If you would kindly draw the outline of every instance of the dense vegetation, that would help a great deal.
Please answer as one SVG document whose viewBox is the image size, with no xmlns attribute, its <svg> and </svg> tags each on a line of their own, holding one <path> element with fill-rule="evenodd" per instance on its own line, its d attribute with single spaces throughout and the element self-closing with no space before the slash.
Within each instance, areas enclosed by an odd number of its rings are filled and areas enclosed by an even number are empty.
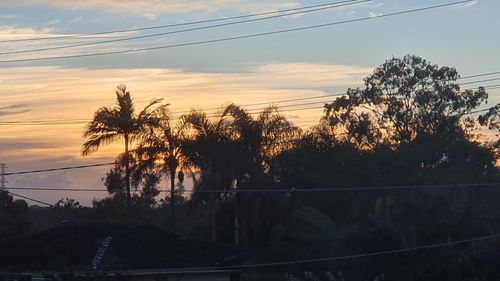
<svg viewBox="0 0 500 281">
<path fill-rule="evenodd" d="M 85 131 L 84 156 L 121 137 L 125 142 L 125 150 L 103 180 L 111 196 L 93 202 L 93 208 L 83 207 L 71 200 L 60 201 L 52 210 L 53 217 L 77 220 L 142 220 L 161 225 L 185 236 L 237 245 L 242 249 L 246 263 L 256 263 L 354 255 L 456 241 L 500 233 L 498 204 L 500 197 L 499 142 L 481 142 L 474 130 L 480 126 L 486 127 L 498 138 L 500 123 L 500 108 L 498 104 L 477 118 L 472 113 L 487 101 L 488 95 L 484 88 L 462 90 L 457 80 L 460 76 L 454 68 L 436 66 L 419 57 L 407 56 L 388 60 L 364 80 L 364 88 L 348 89 L 346 94 L 325 105 L 325 112 L 318 125 L 307 130 L 299 129 L 274 107 L 269 107 L 256 116 L 234 104 L 226 106 L 216 117 L 196 110 L 175 120 L 159 99 L 137 114 L 130 94 L 123 85 L 116 90 L 117 104 L 114 108 L 100 107 Z M 342 272 L 344 280 L 491 280 L 500 278 L 499 239 L 486 239 L 475 243 L 450 244 L 446 247 L 368 257 L 269 268 L 248 274 L 247 278 L 278 280 L 285 272 Z M 29 214 L 25 203 L 14 201 L 4 192 L 1 199 L 0 215 L 2 219 L 0 236 L 5 239 L 29 231 Z M 161 180 L 168 180 L 169 192 L 159 193 Z"/>
</svg>

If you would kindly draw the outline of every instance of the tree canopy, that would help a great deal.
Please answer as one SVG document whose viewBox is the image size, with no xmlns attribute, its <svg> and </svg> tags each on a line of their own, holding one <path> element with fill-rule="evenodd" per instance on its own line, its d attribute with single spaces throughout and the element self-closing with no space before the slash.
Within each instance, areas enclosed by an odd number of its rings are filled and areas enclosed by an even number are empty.
<svg viewBox="0 0 500 281">
<path fill-rule="evenodd" d="M 422 58 L 410 54 L 402 58 L 391 58 L 382 65 L 374 70 L 373 74 L 364 79 L 365 88 L 349 89 L 345 95 L 325 105 L 326 112 L 322 122 L 327 126 L 333 127 L 336 135 L 344 134 L 343 138 L 361 147 L 372 148 L 378 145 L 388 145 L 393 146 L 409 142 L 422 135 L 426 134 L 430 135 L 437 134 L 443 135 L 465 134 L 465 117 L 479 106 L 486 101 L 488 96 L 484 88 L 480 87 L 476 89 L 461 89 L 458 81 L 460 77 L 456 69 L 451 67 L 440 67 Z"/>
<path fill-rule="evenodd" d="M 116 90 L 116 106 L 112 108 L 104 106 L 98 109 L 95 113 L 93 119 L 89 122 L 83 135 L 86 140 L 82 146 L 82 155 L 85 156 L 97 151 L 101 146 L 109 144 L 119 139 L 123 138 L 125 143 L 124 162 L 126 173 L 125 179 L 126 183 L 126 192 L 128 205 L 130 206 L 131 199 L 129 166 L 130 162 L 129 147 L 138 137 L 141 133 L 149 127 L 156 127 L 159 121 L 155 118 L 154 111 L 162 108 L 168 105 L 160 105 L 161 99 L 157 99 L 152 101 L 137 114 L 135 112 L 135 106 L 130 93 L 127 89 L 125 85 L 119 85 Z"/>
</svg>

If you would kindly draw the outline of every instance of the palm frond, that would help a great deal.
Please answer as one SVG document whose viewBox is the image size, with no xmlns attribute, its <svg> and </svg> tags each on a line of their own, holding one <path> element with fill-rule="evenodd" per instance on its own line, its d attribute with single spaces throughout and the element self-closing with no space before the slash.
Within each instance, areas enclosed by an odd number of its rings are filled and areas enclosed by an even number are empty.
<svg viewBox="0 0 500 281">
<path fill-rule="evenodd" d="M 82 150 L 81 152 L 82 156 L 86 156 L 98 150 L 100 146 L 109 144 L 120 138 L 121 136 L 115 132 L 108 132 L 110 133 L 96 134 L 90 136 L 88 140 L 86 140 L 82 146 Z"/>
<path fill-rule="evenodd" d="M 277 106 L 268 106 L 260 113 L 257 119 L 257 122 L 262 123 L 266 122 L 273 114 L 279 114 Z"/>
<path fill-rule="evenodd" d="M 171 104 L 163 104 L 155 109 L 156 110 L 150 111 L 150 109 L 154 106 L 159 104 L 164 100 L 161 98 L 159 99 L 155 99 L 151 101 L 148 105 L 144 107 L 138 115 L 137 119 L 145 119 L 152 115 L 153 112 L 162 110 L 163 111 L 168 111 L 168 109 L 167 107 Z"/>
<path fill-rule="evenodd" d="M 196 135 L 201 136 L 208 136 L 215 129 L 213 124 L 210 121 L 207 116 L 204 112 L 199 112 L 194 110 L 189 113 L 190 114 L 182 116 L 184 122 L 192 129 L 194 130 Z"/>
<path fill-rule="evenodd" d="M 130 94 L 125 85 L 124 86 L 123 84 L 118 86 L 115 92 L 116 93 L 117 103 L 117 108 L 116 108 L 119 113 L 121 118 L 130 119 L 134 114 L 134 107 L 133 100 Z"/>
</svg>

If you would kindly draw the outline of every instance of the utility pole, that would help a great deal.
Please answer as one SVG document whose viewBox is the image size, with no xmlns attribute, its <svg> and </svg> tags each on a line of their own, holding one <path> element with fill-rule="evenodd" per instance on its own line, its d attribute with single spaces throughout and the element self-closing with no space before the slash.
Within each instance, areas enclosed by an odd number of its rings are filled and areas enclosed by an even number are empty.
<svg viewBox="0 0 500 281">
<path fill-rule="evenodd" d="M 5 179 L 5 174 L 7 166 L 5 163 L 0 163 L 0 188 L 1 190 L 5 190 L 7 182 Z"/>
</svg>

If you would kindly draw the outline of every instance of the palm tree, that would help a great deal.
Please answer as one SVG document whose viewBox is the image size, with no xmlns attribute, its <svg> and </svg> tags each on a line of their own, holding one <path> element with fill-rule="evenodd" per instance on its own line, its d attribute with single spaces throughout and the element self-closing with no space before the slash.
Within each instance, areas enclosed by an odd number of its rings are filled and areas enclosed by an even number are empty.
<svg viewBox="0 0 500 281">
<path fill-rule="evenodd" d="M 187 127 L 191 133 L 183 148 L 184 154 L 201 170 L 202 176 L 201 180 L 202 188 L 217 188 L 229 189 L 236 184 L 238 188 L 255 184 L 264 177 L 266 167 L 273 156 L 291 145 L 290 139 L 298 133 L 298 128 L 294 127 L 286 118 L 278 113 L 276 107 L 270 107 L 263 111 L 257 118 L 253 118 L 247 111 L 238 106 L 232 104 L 224 108 L 223 112 L 216 118 L 211 119 L 204 113 L 194 111 L 183 117 L 184 122 L 188 123 Z M 212 230 L 212 239 L 216 241 L 215 222 L 215 203 L 217 199 L 217 193 L 211 192 L 209 199 L 209 205 L 211 210 Z M 235 216 L 235 225 L 245 226 L 240 223 L 240 213 L 237 209 Z M 240 209 L 238 202 L 241 197 L 238 193 L 235 198 L 235 208 Z M 239 238 L 235 230 L 235 240 L 238 244 Z"/>
<path fill-rule="evenodd" d="M 96 151 L 102 146 L 108 145 L 117 140 L 123 138 L 125 146 L 124 158 L 126 178 L 127 206 L 131 204 L 129 154 L 129 147 L 141 132 L 149 127 L 156 127 L 158 124 L 158 120 L 155 116 L 154 111 L 168 105 L 159 106 L 152 110 L 152 108 L 160 103 L 162 99 L 156 99 L 149 103 L 139 114 L 135 114 L 135 110 L 133 100 L 125 85 L 119 85 L 115 91 L 116 95 L 117 103 L 115 107 L 111 108 L 103 106 L 96 111 L 92 120 L 89 122 L 83 135 L 86 140 L 82 146 L 82 156 L 86 156 Z"/>
<path fill-rule="evenodd" d="M 292 148 L 294 145 L 293 140 L 300 135 L 300 129 L 296 127 L 284 116 L 278 113 L 278 107 L 272 106 L 268 107 L 262 111 L 259 115 L 254 118 L 247 110 L 233 104 L 225 108 L 231 118 L 231 126 L 233 133 L 238 137 L 235 141 L 238 147 L 238 151 L 240 156 L 238 160 L 239 165 L 234 165 L 238 168 L 235 173 L 236 188 L 240 190 L 247 188 L 258 188 L 266 185 L 271 182 L 267 174 L 272 159 L 283 151 Z M 245 193 L 237 192 L 234 198 L 235 220 L 235 242 L 242 245 L 244 248 L 248 246 L 248 237 L 247 232 L 249 223 L 246 218 L 252 217 L 248 215 L 249 211 L 255 203 L 260 201 L 257 194 L 250 195 Z"/>
<path fill-rule="evenodd" d="M 292 124 L 287 118 L 279 113 L 278 108 L 274 106 L 270 106 L 266 108 L 254 119 L 249 112 L 240 107 L 232 104 L 225 109 L 232 118 L 231 125 L 232 129 L 238 136 L 238 142 L 241 147 L 240 149 L 243 153 L 243 157 L 248 158 L 242 161 L 250 166 L 244 167 L 244 173 L 250 173 L 250 177 L 252 172 L 264 172 L 268 167 L 270 160 L 284 150 L 290 149 L 294 146 L 293 142 L 301 133 L 300 129 Z"/>
<path fill-rule="evenodd" d="M 237 156 L 237 151 L 233 149 L 232 134 L 231 124 L 227 119 L 228 112 L 226 110 L 216 118 L 210 118 L 203 112 L 193 111 L 189 114 L 182 116 L 182 120 L 186 125 L 186 139 L 183 143 L 182 150 L 188 161 L 199 169 L 201 173 L 199 185 L 195 187 L 197 190 L 218 189 L 230 189 L 234 176 L 231 174 L 234 169 L 233 163 Z M 216 221 L 217 201 L 220 194 L 213 192 L 208 193 L 196 193 L 192 195 L 202 200 L 208 199 L 208 206 L 210 211 L 210 215 L 212 235 L 212 240 L 217 242 Z M 207 194 L 209 198 L 202 198 Z"/>
<path fill-rule="evenodd" d="M 175 204 L 175 179 L 177 175 L 178 168 L 183 167 L 187 164 L 181 150 L 181 144 L 185 138 L 185 134 L 187 123 L 183 122 L 172 124 L 172 118 L 167 108 L 163 107 L 156 111 L 156 116 L 159 121 L 158 126 L 150 130 L 146 130 L 142 135 L 139 143 L 139 147 L 134 151 L 139 160 L 138 174 L 142 174 L 145 170 L 151 170 L 168 175 L 170 182 L 170 191 L 171 227 L 174 232 L 176 227 Z"/>
</svg>

